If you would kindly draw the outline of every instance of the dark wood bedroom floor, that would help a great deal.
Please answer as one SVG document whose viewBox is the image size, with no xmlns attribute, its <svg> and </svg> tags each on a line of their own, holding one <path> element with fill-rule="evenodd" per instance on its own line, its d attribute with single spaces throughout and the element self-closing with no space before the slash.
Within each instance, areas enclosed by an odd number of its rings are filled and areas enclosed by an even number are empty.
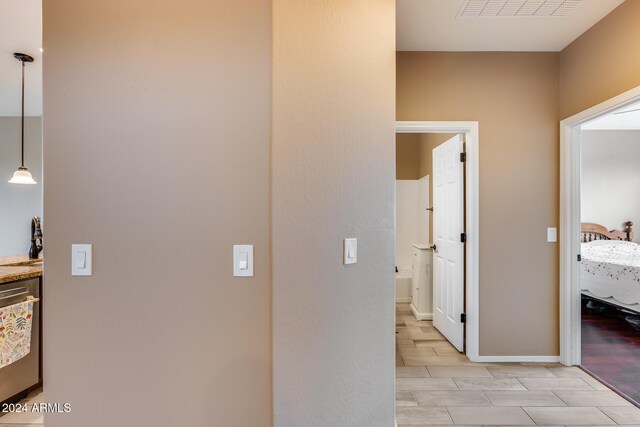
<svg viewBox="0 0 640 427">
<path fill-rule="evenodd" d="M 640 331 L 625 320 L 624 314 L 603 304 L 592 304 L 595 308 L 587 308 L 587 301 L 583 299 L 582 310 L 582 367 L 640 407 Z"/>
</svg>

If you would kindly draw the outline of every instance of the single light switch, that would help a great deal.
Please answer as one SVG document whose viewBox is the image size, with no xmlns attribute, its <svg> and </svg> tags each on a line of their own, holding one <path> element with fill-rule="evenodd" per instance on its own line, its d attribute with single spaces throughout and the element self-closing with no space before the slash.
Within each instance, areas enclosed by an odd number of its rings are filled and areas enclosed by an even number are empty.
<svg viewBox="0 0 640 427">
<path fill-rule="evenodd" d="M 344 239 L 343 252 L 343 262 L 345 265 L 357 263 L 357 238 L 350 238 Z"/>
<path fill-rule="evenodd" d="M 86 269 L 86 258 L 87 254 L 86 251 L 78 251 L 77 254 L 78 259 L 77 263 L 78 265 L 76 266 L 80 269 Z"/>
<path fill-rule="evenodd" d="M 92 244 L 72 244 L 72 276 L 92 276 Z"/>
<path fill-rule="evenodd" d="M 557 228 L 553 227 L 554 228 L 547 228 L 547 242 L 557 242 Z"/>
<path fill-rule="evenodd" d="M 241 270 L 245 270 L 248 269 L 248 256 L 247 252 L 240 252 L 239 255 L 239 267 Z"/>
<path fill-rule="evenodd" d="M 234 268 L 233 266 L 234 277 L 254 277 L 254 264 L 253 245 L 233 245 L 233 256 Z"/>
</svg>

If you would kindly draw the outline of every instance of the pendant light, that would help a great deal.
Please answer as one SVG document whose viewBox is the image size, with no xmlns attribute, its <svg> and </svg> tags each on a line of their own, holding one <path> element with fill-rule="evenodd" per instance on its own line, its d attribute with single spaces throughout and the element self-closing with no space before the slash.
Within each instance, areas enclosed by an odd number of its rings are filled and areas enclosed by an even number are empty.
<svg viewBox="0 0 640 427">
<path fill-rule="evenodd" d="M 36 184 L 36 182 L 29 171 L 24 165 L 24 77 L 25 63 L 34 61 L 33 57 L 22 53 L 14 53 L 13 55 L 15 59 L 22 62 L 22 103 L 21 126 L 22 158 L 21 166 L 14 173 L 12 177 L 9 181 L 9 183 L 20 184 Z"/>
</svg>

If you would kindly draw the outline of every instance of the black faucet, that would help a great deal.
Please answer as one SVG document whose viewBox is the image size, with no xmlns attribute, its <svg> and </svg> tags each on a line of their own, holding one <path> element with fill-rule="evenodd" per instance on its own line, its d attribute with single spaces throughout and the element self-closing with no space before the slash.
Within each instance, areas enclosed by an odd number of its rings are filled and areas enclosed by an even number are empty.
<svg viewBox="0 0 640 427">
<path fill-rule="evenodd" d="M 37 259 L 39 254 L 43 249 L 43 235 L 40 223 L 40 217 L 33 217 L 31 223 L 31 245 L 29 251 L 29 259 Z M 37 240 L 41 240 L 38 245 Z"/>
</svg>

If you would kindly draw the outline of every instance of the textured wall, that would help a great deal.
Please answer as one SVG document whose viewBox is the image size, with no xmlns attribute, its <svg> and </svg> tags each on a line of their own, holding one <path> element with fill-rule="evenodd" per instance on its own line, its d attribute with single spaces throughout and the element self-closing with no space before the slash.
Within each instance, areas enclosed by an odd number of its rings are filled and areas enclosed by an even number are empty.
<svg viewBox="0 0 640 427">
<path fill-rule="evenodd" d="M 258 0 L 187 0 L 183 2 L 153 1 L 44 0 L 44 132 L 46 241 L 44 367 L 47 402 L 71 402 L 71 414 L 45 414 L 46 426 L 270 426 L 272 418 L 271 389 L 269 164 L 271 60 L 271 3 Z M 70 244 L 94 243 L 94 276 L 85 278 L 70 277 Z M 232 278 L 232 243 L 255 243 L 255 278 Z"/>
<path fill-rule="evenodd" d="M 21 121 L 20 117 L 0 117 L 0 256 L 27 254 L 30 246 L 31 218 L 35 216 L 42 216 L 42 117 L 25 117 L 25 166 L 29 169 L 38 185 L 19 185 L 7 183 L 14 171 L 20 166 L 21 158 L 21 141 L 20 137 Z"/>
<path fill-rule="evenodd" d="M 480 139 L 479 151 L 480 167 L 480 268 L 479 275 L 480 318 L 480 355 L 559 355 L 558 318 L 558 244 L 546 243 L 546 227 L 558 226 L 558 53 L 479 53 L 399 52 L 397 58 L 397 120 L 479 121 Z"/>
<path fill-rule="evenodd" d="M 393 201 L 395 177 L 394 171 L 395 37 L 393 0 L 314 1 L 274 0 L 273 197 L 274 410 L 276 427 L 313 426 L 393 427 L 394 399 L 394 222 Z M 342 266 L 342 238 L 358 237 L 358 264 Z"/>
<path fill-rule="evenodd" d="M 626 91 L 640 85 L 640 24 L 640 0 L 627 0 L 563 50 L 560 56 L 560 118 L 566 118 Z"/>
</svg>

